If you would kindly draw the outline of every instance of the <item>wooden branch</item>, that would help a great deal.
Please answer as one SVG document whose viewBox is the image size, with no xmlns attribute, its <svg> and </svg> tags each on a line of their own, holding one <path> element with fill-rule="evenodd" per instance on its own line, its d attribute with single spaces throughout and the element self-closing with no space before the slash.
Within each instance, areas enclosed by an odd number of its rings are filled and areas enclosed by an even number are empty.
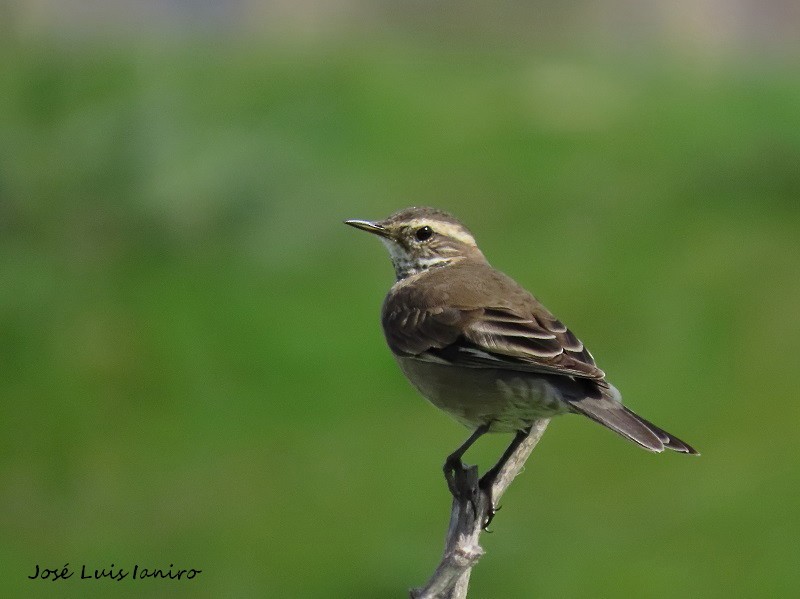
<svg viewBox="0 0 800 599">
<path fill-rule="evenodd" d="M 466 599 L 471 570 L 483 554 L 483 550 L 478 543 L 481 532 L 492 507 L 486 493 L 478 491 L 472 501 L 467 498 L 453 499 L 443 558 L 425 587 L 411 590 L 410 595 L 411 599 Z M 493 499 L 496 504 L 514 479 L 521 471 L 525 462 L 539 441 L 549 423 L 549 419 L 542 419 L 534 422 L 528 435 L 510 457 L 499 472 L 491 489 Z M 465 477 L 466 488 L 478 489 L 478 470 L 476 466 L 470 466 L 456 474 Z"/>
</svg>

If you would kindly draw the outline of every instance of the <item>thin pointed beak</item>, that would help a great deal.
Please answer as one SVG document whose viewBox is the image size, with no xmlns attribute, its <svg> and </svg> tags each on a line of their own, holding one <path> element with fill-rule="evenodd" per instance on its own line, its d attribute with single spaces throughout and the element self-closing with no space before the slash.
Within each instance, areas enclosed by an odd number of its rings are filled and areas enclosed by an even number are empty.
<svg viewBox="0 0 800 599">
<path fill-rule="evenodd" d="M 364 220 L 350 219 L 343 222 L 346 224 L 365 231 L 387 238 L 390 236 L 389 232 L 382 226 L 374 222 Z"/>
</svg>

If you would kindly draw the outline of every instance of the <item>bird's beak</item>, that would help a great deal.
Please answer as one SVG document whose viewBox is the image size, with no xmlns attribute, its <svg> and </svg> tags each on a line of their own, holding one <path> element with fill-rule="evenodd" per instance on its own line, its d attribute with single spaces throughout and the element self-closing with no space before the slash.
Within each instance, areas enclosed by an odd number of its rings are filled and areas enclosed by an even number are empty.
<svg viewBox="0 0 800 599">
<path fill-rule="evenodd" d="M 374 222 L 364 220 L 351 219 L 343 222 L 346 224 L 354 227 L 386 238 L 390 237 L 390 234 L 388 230 L 382 226 Z"/>
</svg>

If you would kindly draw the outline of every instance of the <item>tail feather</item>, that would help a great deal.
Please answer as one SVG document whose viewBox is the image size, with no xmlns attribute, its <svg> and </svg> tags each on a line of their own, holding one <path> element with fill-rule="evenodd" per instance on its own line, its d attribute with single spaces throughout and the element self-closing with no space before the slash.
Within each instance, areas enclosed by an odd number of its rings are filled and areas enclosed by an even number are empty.
<svg viewBox="0 0 800 599">
<path fill-rule="evenodd" d="M 677 452 L 695 455 L 700 455 L 696 450 L 686 443 L 628 409 L 618 400 L 619 392 L 611 386 L 612 397 L 608 397 L 604 392 L 602 398 L 590 397 L 568 401 L 574 410 L 605 426 L 631 441 L 650 451 L 661 452 L 666 448 Z"/>
<path fill-rule="evenodd" d="M 665 447 L 678 452 L 694 455 L 701 455 L 694 448 L 687 443 L 665 431 L 647 420 L 637 415 L 625 407 L 626 412 L 627 411 L 657 434 L 662 441 Z"/>
</svg>

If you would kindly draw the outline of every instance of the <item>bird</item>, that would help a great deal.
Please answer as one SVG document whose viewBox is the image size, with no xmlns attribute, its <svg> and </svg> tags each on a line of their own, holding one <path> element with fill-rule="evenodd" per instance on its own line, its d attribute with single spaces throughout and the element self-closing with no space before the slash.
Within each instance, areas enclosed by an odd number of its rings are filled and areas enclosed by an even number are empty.
<svg viewBox="0 0 800 599">
<path fill-rule="evenodd" d="M 580 414 L 604 426 L 646 450 L 659 453 L 666 449 L 685 454 L 700 455 L 693 447 L 624 406 L 620 393 L 608 380 L 589 351 L 574 333 L 518 282 L 490 265 L 467 227 L 450 213 L 431 207 L 409 207 L 378 221 L 351 219 L 344 223 L 377 236 L 388 250 L 397 278 L 384 300 L 380 317 L 386 341 L 403 374 L 427 400 L 473 431 L 469 438 L 445 460 L 444 473 L 454 497 L 460 492 L 452 477 L 464 467 L 460 459 L 469 447 L 486 432 L 515 433 L 515 438 L 499 462 L 481 478 L 481 488 L 488 488 L 504 462 L 527 435 L 534 420 L 566 414 Z"/>
</svg>

